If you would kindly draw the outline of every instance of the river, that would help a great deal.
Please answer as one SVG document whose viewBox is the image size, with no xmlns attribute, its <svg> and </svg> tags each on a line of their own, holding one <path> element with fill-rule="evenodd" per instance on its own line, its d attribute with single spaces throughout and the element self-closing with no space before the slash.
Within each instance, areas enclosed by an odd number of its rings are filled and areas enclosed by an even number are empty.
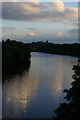
<svg viewBox="0 0 80 120">
<path fill-rule="evenodd" d="M 28 71 L 24 71 L 22 75 L 15 75 L 8 79 L 6 79 L 3 85 L 3 93 L 2 91 L 3 101 L 2 103 L 3 107 L 3 117 L 6 118 L 52 118 L 53 112 L 58 106 L 60 102 L 64 102 L 65 101 L 64 99 L 65 93 L 63 93 L 63 90 L 71 87 L 71 82 L 73 81 L 72 76 L 73 73 L 72 68 L 73 65 L 77 64 L 77 58 L 68 56 L 58 55 L 54 55 L 50 54 L 33 52 L 32 55 L 31 59 L 31 63 L 30 67 Z"/>
</svg>

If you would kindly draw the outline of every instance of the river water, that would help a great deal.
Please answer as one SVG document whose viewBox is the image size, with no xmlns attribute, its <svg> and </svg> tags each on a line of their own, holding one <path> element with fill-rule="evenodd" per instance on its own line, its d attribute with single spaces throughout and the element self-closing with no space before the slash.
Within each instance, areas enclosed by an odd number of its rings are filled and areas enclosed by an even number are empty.
<svg viewBox="0 0 80 120">
<path fill-rule="evenodd" d="M 65 101 L 64 99 L 65 93 L 63 93 L 63 90 L 71 87 L 71 82 L 73 81 L 72 76 L 73 73 L 72 68 L 73 65 L 77 64 L 77 58 L 68 56 L 57 55 L 53 55 L 44 53 L 39 53 L 33 52 L 32 55 L 31 59 L 31 63 L 30 67 L 28 71 L 24 71 L 22 75 L 15 75 L 8 79 L 6 79 L 3 85 L 3 93 L 2 91 L 3 99 L 3 112 L 3 117 L 6 118 L 52 118 L 53 112 L 58 106 L 60 102 L 64 102 Z"/>
</svg>

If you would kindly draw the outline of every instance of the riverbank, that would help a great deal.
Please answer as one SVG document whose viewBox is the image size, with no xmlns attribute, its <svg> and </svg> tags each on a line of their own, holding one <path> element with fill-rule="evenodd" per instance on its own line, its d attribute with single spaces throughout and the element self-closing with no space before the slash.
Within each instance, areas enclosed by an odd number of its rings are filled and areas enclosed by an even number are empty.
<svg viewBox="0 0 80 120">
<path fill-rule="evenodd" d="M 30 43 L 31 52 L 39 52 L 53 54 L 63 55 L 67 55 L 76 57 L 80 58 L 80 44 L 79 43 L 67 44 L 57 44 L 46 42 L 41 41 L 39 42 L 34 42 Z"/>
<path fill-rule="evenodd" d="M 50 43 L 47 41 L 48 42 L 38 41 L 40 42 L 25 43 L 14 41 L 7 39 L 9 40 L 3 41 L 2 42 L 2 60 L 3 58 L 2 62 L 3 60 L 2 64 L 3 72 L 2 70 L 3 74 L 3 77 L 7 75 L 8 73 L 9 75 L 12 74 L 19 73 L 20 70 L 20 74 L 22 70 L 23 72 L 23 69 L 28 68 L 29 68 L 31 61 L 31 52 L 47 53 L 49 54 L 60 55 L 64 55 L 71 56 L 75 57 L 80 58 L 80 44 L 76 43 L 72 44 L 58 44 Z"/>
<path fill-rule="evenodd" d="M 29 44 L 25 44 L 21 42 L 6 40 L 8 41 L 2 41 L 2 74 L 3 78 L 6 76 L 10 76 L 12 74 L 16 74 L 20 72 L 21 74 L 21 70 L 22 72 L 24 68 L 25 69 L 29 68 L 31 62 L 30 57 L 31 59 Z"/>
</svg>

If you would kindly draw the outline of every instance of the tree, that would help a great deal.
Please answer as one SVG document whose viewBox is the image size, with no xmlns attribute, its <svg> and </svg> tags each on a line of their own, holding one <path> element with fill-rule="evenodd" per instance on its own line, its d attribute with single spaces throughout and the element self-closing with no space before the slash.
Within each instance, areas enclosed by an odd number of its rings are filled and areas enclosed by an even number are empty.
<svg viewBox="0 0 80 120">
<path fill-rule="evenodd" d="M 73 67 L 74 73 L 72 77 L 74 80 L 72 83 L 72 86 L 69 90 L 65 89 L 64 92 L 66 92 L 66 97 L 65 98 L 67 101 L 67 103 L 61 103 L 57 109 L 55 111 L 55 116 L 53 116 L 53 119 L 56 120 L 80 120 L 80 68 L 79 63 L 78 65 L 74 65 Z"/>
<path fill-rule="evenodd" d="M 12 74 L 14 74 L 23 70 L 23 69 L 27 69 L 29 67 L 30 63 L 30 57 L 31 57 L 29 48 L 29 44 L 25 43 L 27 44 L 21 43 L 23 42 L 11 41 L 9 39 L 5 41 L 2 41 L 2 62 L 3 60 L 2 65 L 2 70 L 3 78 L 6 76 L 8 76 Z"/>
</svg>

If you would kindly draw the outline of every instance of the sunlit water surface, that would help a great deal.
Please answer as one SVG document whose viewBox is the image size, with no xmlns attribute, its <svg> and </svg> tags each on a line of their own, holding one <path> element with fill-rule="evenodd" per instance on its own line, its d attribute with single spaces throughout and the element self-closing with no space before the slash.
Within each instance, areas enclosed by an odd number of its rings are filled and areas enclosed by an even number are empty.
<svg viewBox="0 0 80 120">
<path fill-rule="evenodd" d="M 63 99 L 65 95 L 62 91 L 66 88 L 70 88 L 71 84 L 72 80 L 73 82 L 72 76 L 73 72 L 72 70 L 72 66 L 75 64 L 77 64 L 77 58 L 68 56 L 54 55 L 42 53 L 32 53 L 31 64 L 29 70 L 23 72 L 22 76 L 17 75 L 15 76 L 14 76 L 8 80 L 6 79 L 5 83 L 3 85 L 3 117 L 6 118 L 46 118 L 51 118 L 53 114 L 53 112 L 58 106 L 60 102 L 64 102 L 64 99 Z"/>
</svg>

